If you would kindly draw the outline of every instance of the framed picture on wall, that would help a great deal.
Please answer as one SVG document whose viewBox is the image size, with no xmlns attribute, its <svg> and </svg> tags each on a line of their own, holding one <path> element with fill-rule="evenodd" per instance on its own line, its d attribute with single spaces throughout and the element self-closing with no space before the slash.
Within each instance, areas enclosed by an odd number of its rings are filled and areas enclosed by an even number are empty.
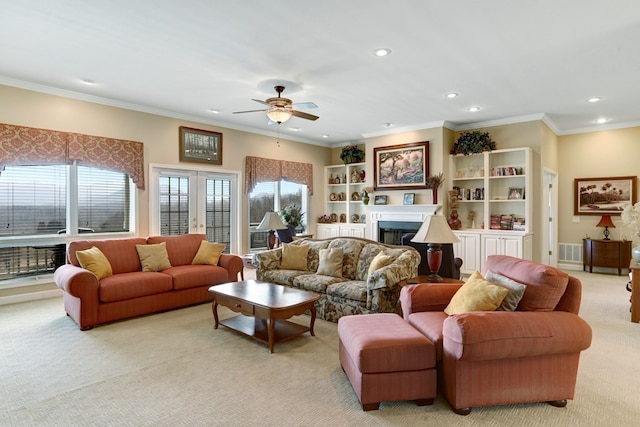
<svg viewBox="0 0 640 427">
<path fill-rule="evenodd" d="M 405 193 L 403 199 L 403 204 L 406 205 L 414 205 L 415 193 Z"/>
<path fill-rule="evenodd" d="M 183 162 L 187 162 L 206 163 L 216 165 L 222 165 L 222 133 L 197 129 L 181 126 L 179 129 L 179 137 L 180 153 L 179 160 Z"/>
<path fill-rule="evenodd" d="M 400 189 L 423 189 L 427 188 L 426 179 L 429 173 L 429 150 L 428 141 L 384 147 L 378 147 L 374 148 L 374 190 Z"/>
<path fill-rule="evenodd" d="M 627 176 L 625 177 L 589 178 L 578 178 L 574 180 L 574 215 L 620 215 L 625 206 L 636 204 L 636 176 Z"/>
<path fill-rule="evenodd" d="M 385 195 L 376 195 L 374 200 L 374 204 L 377 205 L 386 205 L 387 203 L 387 196 Z"/>
</svg>

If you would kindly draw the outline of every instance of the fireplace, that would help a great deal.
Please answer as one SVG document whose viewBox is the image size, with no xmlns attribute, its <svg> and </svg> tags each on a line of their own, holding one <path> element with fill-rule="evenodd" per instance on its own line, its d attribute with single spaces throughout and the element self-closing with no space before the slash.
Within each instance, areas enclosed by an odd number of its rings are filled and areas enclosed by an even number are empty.
<svg viewBox="0 0 640 427">
<path fill-rule="evenodd" d="M 378 221 L 378 234 L 377 232 L 378 242 L 393 245 L 401 245 L 401 240 L 402 236 L 408 233 L 416 233 L 419 229 L 422 223 L 421 222 L 405 221 Z"/>
</svg>

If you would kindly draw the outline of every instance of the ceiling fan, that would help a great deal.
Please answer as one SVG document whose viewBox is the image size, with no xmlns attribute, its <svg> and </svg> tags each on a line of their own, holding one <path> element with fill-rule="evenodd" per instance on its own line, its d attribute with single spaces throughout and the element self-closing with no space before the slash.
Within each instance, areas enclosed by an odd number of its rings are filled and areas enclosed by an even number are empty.
<svg viewBox="0 0 640 427">
<path fill-rule="evenodd" d="M 278 85 L 274 87 L 279 96 L 275 97 L 269 98 L 264 101 L 256 99 L 252 99 L 252 100 L 270 107 L 268 109 L 240 111 L 232 113 L 235 114 L 265 111 L 270 120 L 279 124 L 285 122 L 294 116 L 313 121 L 317 120 L 320 117 L 293 109 L 293 105 L 303 105 L 309 108 L 317 108 L 317 105 L 311 102 L 293 104 L 291 99 L 281 97 L 281 93 L 285 90 L 284 86 Z"/>
</svg>

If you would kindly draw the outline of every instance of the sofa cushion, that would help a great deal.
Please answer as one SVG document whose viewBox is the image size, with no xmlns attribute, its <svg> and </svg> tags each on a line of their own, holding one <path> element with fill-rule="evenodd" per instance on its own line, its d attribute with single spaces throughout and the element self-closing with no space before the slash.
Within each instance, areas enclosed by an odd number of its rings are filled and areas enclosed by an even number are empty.
<svg viewBox="0 0 640 427">
<path fill-rule="evenodd" d="M 202 240 L 206 240 L 206 234 L 184 234 L 182 235 L 156 236 L 147 237 L 146 242 L 148 244 L 156 244 L 164 242 L 166 243 L 166 248 L 171 266 L 187 265 L 191 264 L 193 259 L 198 251 Z"/>
<path fill-rule="evenodd" d="M 308 271 L 315 272 L 317 271 L 319 263 L 319 250 L 327 248 L 330 242 L 325 240 L 321 241 L 298 240 L 293 242 L 293 244 L 304 245 L 308 246 L 307 265 Z"/>
<path fill-rule="evenodd" d="M 274 270 L 267 270 L 263 272 L 261 277 L 259 280 L 271 283 L 278 284 L 295 287 L 294 279 L 299 276 L 303 275 L 307 275 L 310 273 L 306 271 L 296 270 L 281 270 L 278 269 Z"/>
<path fill-rule="evenodd" d="M 484 268 L 507 277 L 515 281 L 526 285 L 526 289 L 517 309 L 521 311 L 553 311 L 566 290 L 569 278 L 568 274 L 553 267 L 538 263 L 509 256 L 494 255 L 488 257 Z"/>
<path fill-rule="evenodd" d="M 78 240 L 69 243 L 67 253 L 70 263 L 77 266 L 81 266 L 76 256 L 76 252 L 88 249 L 95 246 L 104 254 L 109 261 L 114 275 L 121 273 L 141 271 L 141 266 L 138 254 L 136 250 L 136 244 L 146 244 L 146 239 L 142 238 L 125 238 L 121 239 L 99 240 Z"/>
<path fill-rule="evenodd" d="M 172 267 L 171 266 L 166 249 L 166 242 L 161 242 L 163 243 L 156 244 L 136 245 L 136 249 L 138 253 L 142 267 L 142 271 L 147 272 L 161 271 Z"/>
<path fill-rule="evenodd" d="M 329 248 L 327 249 L 321 249 L 319 252 L 320 258 L 317 274 L 336 277 L 342 277 L 343 267 L 343 248 Z"/>
<path fill-rule="evenodd" d="M 282 259 L 280 268 L 284 270 L 301 270 L 306 271 L 307 269 L 309 246 L 304 244 L 298 245 L 294 245 L 286 243 L 283 243 L 282 248 Z"/>
<path fill-rule="evenodd" d="M 485 279 L 499 286 L 507 288 L 508 292 L 504 299 L 498 308 L 499 311 L 515 311 L 526 290 L 526 285 L 517 282 L 506 277 L 488 270 Z"/>
<path fill-rule="evenodd" d="M 344 279 L 336 277 L 317 274 L 300 273 L 302 274 L 292 277 L 292 281 L 293 287 L 304 290 L 320 293 L 326 293 L 328 286 L 337 283 L 344 281 Z"/>
<path fill-rule="evenodd" d="M 354 238 L 340 238 L 340 237 L 332 240 L 327 248 L 342 248 L 343 252 L 342 271 L 341 277 L 351 280 L 357 279 L 357 272 L 358 262 L 361 251 L 367 244 L 365 241 Z"/>
<path fill-rule="evenodd" d="M 101 302 L 106 303 L 128 300 L 140 297 L 168 292 L 172 290 L 172 278 L 167 274 L 156 272 L 139 272 L 124 273 L 113 275 L 105 278 L 100 281 L 99 293 L 98 297 Z"/>
<path fill-rule="evenodd" d="M 469 278 L 461 288 L 457 291 L 444 311 L 449 315 L 458 314 L 473 311 L 494 311 L 500 304 L 508 292 L 508 289 L 491 283 L 484 279 L 480 273 L 476 271 Z"/>
<path fill-rule="evenodd" d="M 226 244 L 209 242 L 205 240 L 201 240 L 198 251 L 192 260 L 191 264 L 198 265 L 208 265 L 217 266 L 220 257 L 225 248 L 226 248 Z"/>
<path fill-rule="evenodd" d="M 367 289 L 366 282 L 362 281 L 344 281 L 339 283 L 329 284 L 326 288 L 326 294 L 350 300 L 367 302 Z"/>
<path fill-rule="evenodd" d="M 112 267 L 105 255 L 96 247 L 94 246 L 83 251 L 77 251 L 76 255 L 81 267 L 92 272 L 97 276 L 98 280 L 112 275 Z"/>
<path fill-rule="evenodd" d="M 209 286 L 230 281 L 227 270 L 219 266 L 205 265 L 181 265 L 164 270 L 161 272 L 172 277 L 173 281 L 173 289 L 178 290 L 205 286 Z"/>
<path fill-rule="evenodd" d="M 448 316 L 442 311 L 427 311 L 425 312 L 417 312 L 413 313 L 408 316 L 408 322 L 417 330 L 424 335 L 435 345 L 436 353 L 436 360 L 442 360 L 443 344 L 443 322 Z"/>
</svg>

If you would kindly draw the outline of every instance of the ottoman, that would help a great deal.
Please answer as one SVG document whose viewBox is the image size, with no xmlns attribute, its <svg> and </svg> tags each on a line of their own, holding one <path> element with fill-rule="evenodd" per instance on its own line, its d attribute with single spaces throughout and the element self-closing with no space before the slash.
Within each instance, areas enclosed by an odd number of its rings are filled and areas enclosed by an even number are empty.
<svg viewBox="0 0 640 427">
<path fill-rule="evenodd" d="M 416 400 L 418 405 L 431 405 L 436 395 L 436 368 L 435 347 L 431 341 L 411 326 L 398 315 L 391 313 L 342 316 L 339 320 L 338 325 L 340 363 L 351 383 L 365 411 L 378 409 L 381 401 Z"/>
</svg>

